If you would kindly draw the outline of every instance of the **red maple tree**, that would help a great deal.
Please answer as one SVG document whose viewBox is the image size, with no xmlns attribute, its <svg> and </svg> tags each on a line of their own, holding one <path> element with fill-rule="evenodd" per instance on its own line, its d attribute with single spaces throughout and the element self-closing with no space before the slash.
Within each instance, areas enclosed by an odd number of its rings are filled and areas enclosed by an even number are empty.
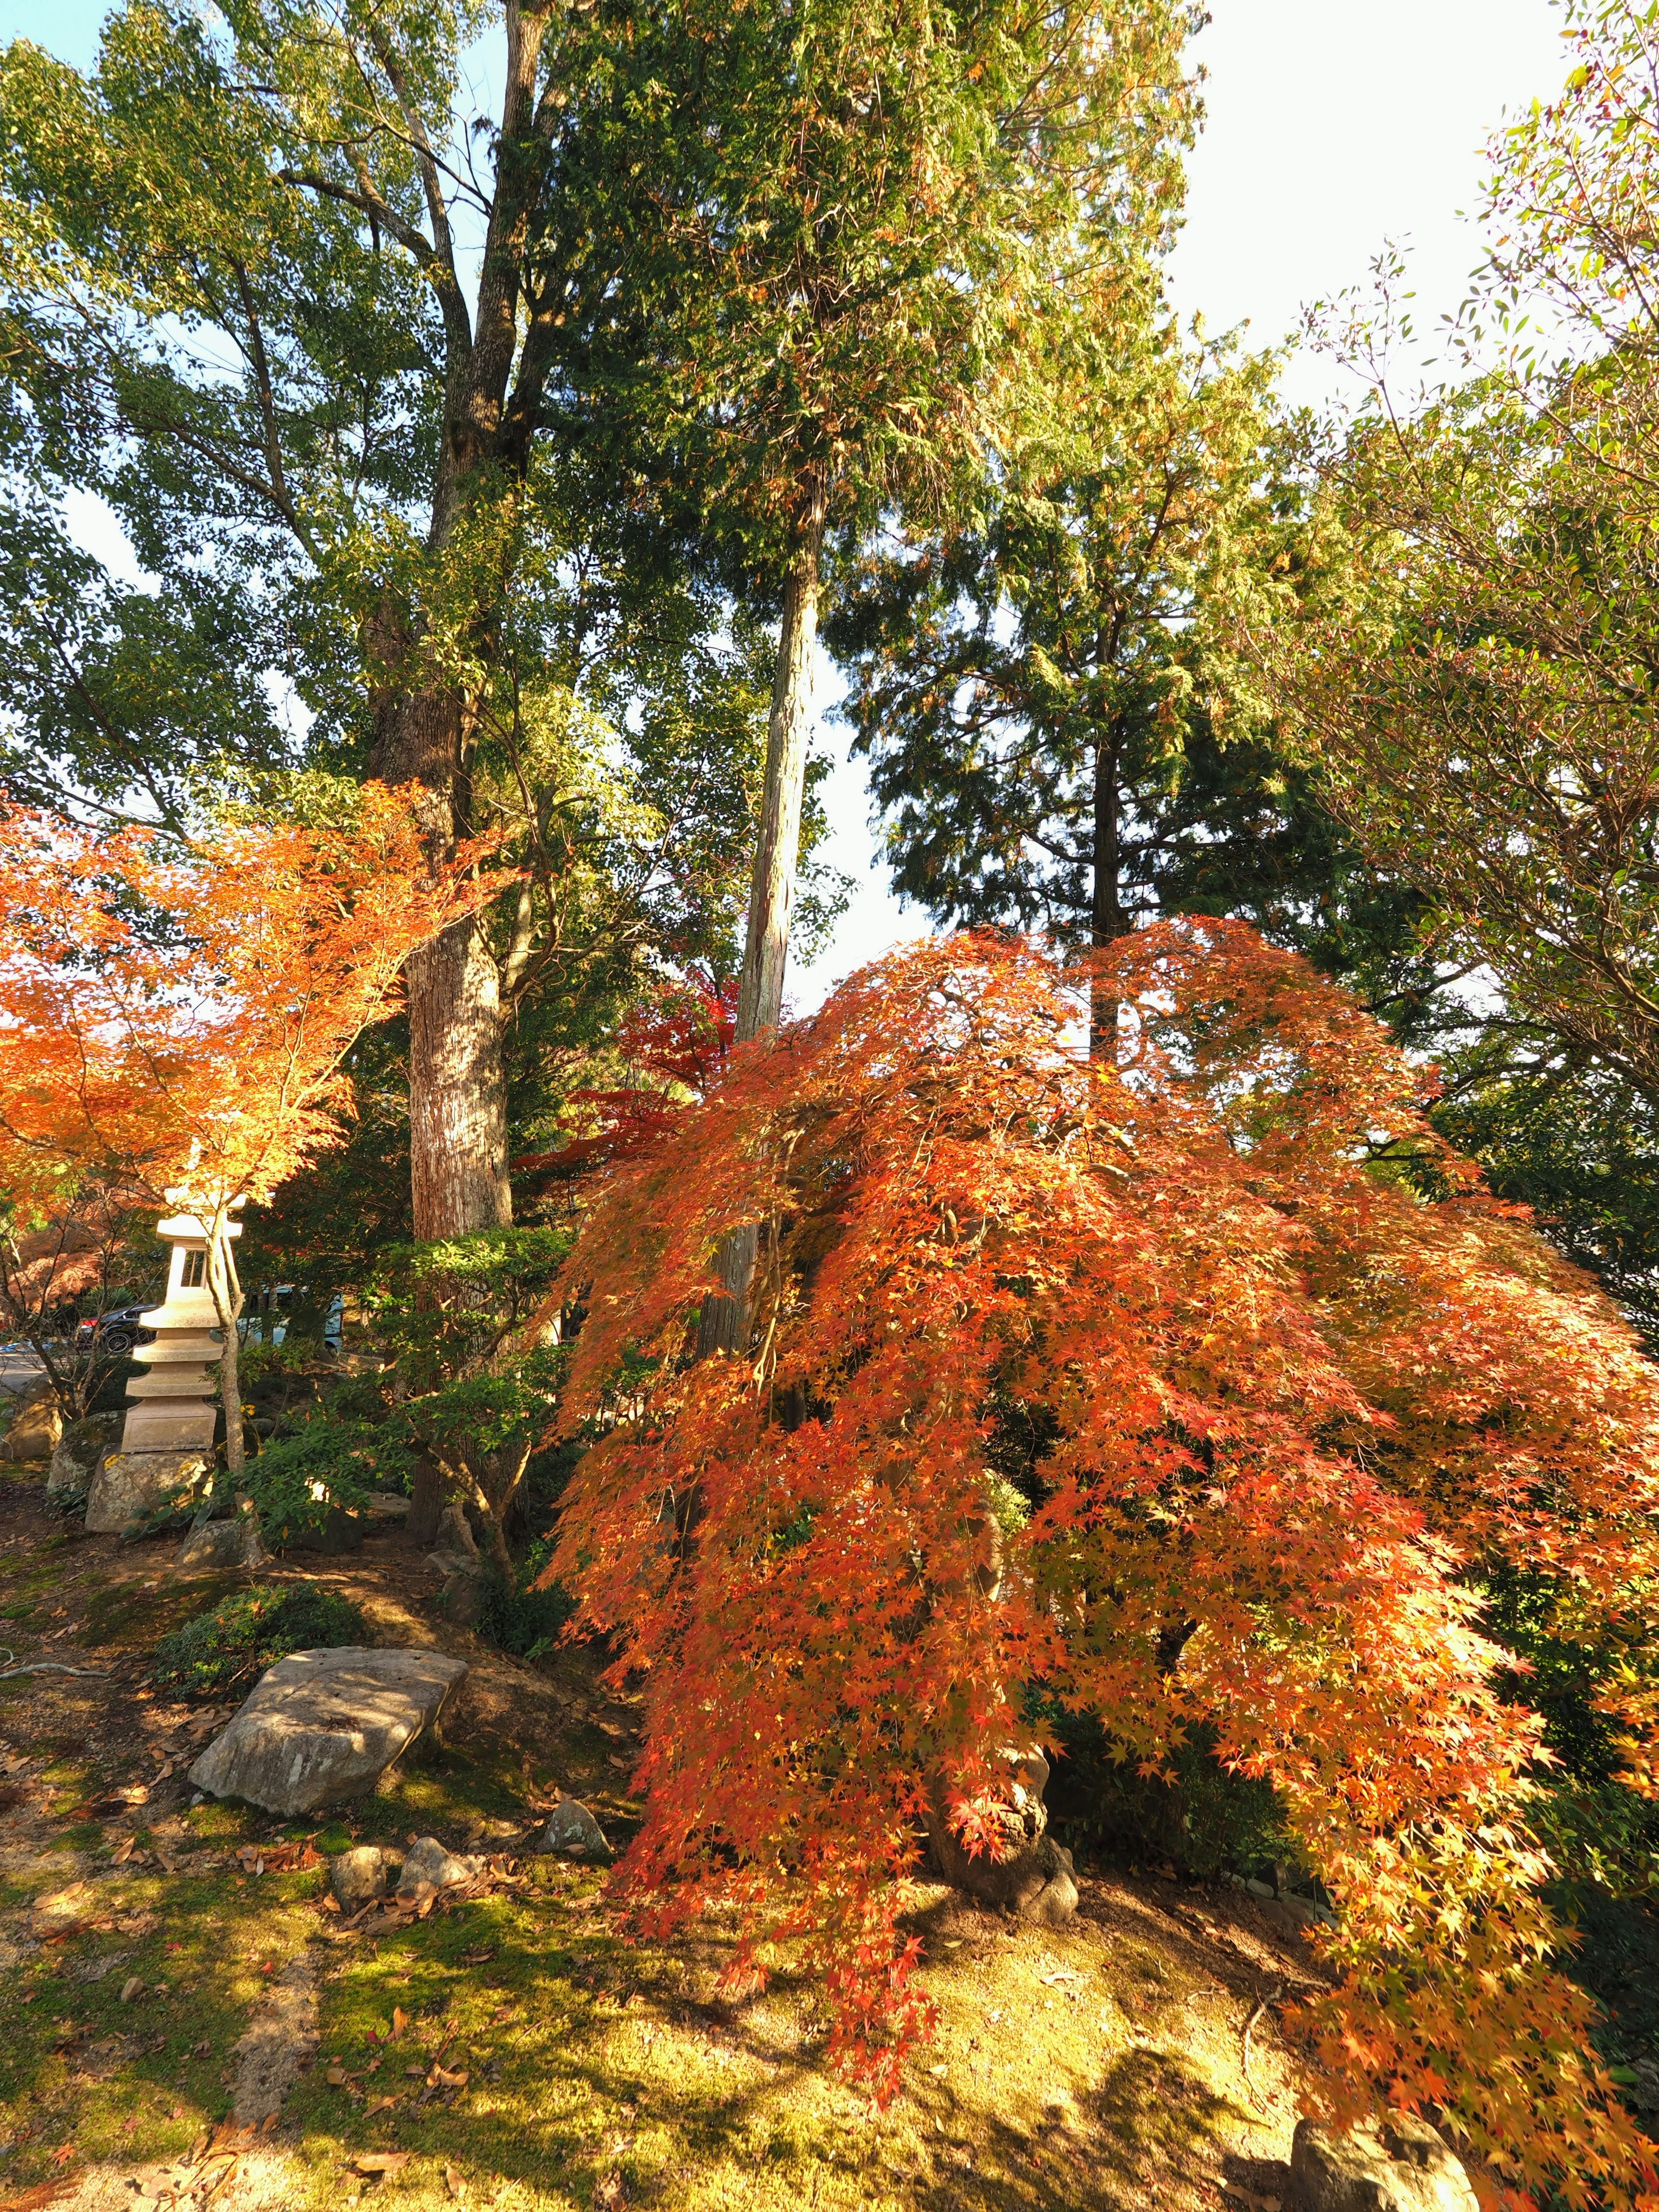
<svg viewBox="0 0 1659 2212">
<path fill-rule="evenodd" d="M 1121 1752 L 1152 1772 L 1200 1724 L 1234 1771 L 1269 1778 L 1339 1918 L 1317 1941 L 1333 1985 L 1299 2015 L 1339 2116 L 1378 2100 L 1431 2112 L 1521 2206 L 1547 2185 L 1568 2204 L 1652 2202 L 1654 2160 L 1590 2046 L 1591 2002 L 1554 1965 L 1563 1937 L 1539 1894 L 1548 1864 L 1526 1826 L 1540 1723 L 1499 1697 L 1467 1567 L 1492 1556 L 1548 1574 L 1564 1637 L 1648 1627 L 1659 1561 L 1659 1387 L 1612 1305 L 1438 1141 L 1424 1119 L 1425 1080 L 1351 999 L 1238 924 L 1163 923 L 1097 955 L 1100 980 L 1126 1011 L 1116 1066 L 1089 1065 L 1079 1048 L 1088 981 L 1030 945 L 977 935 L 910 948 L 852 979 L 814 1018 L 733 1055 L 724 1081 L 643 1157 L 611 1170 L 569 1264 L 589 1312 L 574 1346 L 567 1416 L 595 1436 L 565 1497 L 553 1570 L 580 1594 L 579 1628 L 608 1631 L 647 1695 L 643 1825 L 615 1878 L 649 1926 L 668 1925 L 719 1896 L 744 1909 L 748 1973 L 774 1940 L 805 1937 L 829 1969 L 840 2051 L 884 2095 L 930 2015 L 895 1918 L 931 1790 L 943 1786 L 963 1837 L 986 1842 L 1002 1747 L 1027 1741 L 1033 1690 L 1095 1714 Z M 714 1249 L 741 1222 L 762 1228 L 745 1357 L 690 1358 Z M 1001 1528 L 994 1502 L 1012 1460 L 1021 1463 L 1030 1517 Z M 1646 1737 L 1632 1711 L 1630 1785 L 1652 1788 Z"/>
</svg>

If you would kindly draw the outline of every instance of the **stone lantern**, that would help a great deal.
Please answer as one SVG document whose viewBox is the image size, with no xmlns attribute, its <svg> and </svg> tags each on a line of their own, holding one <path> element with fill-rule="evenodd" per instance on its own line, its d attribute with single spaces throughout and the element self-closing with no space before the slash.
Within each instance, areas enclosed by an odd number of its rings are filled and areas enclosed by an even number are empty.
<svg viewBox="0 0 1659 2212">
<path fill-rule="evenodd" d="M 142 1326 L 155 1332 L 155 1341 L 137 1346 L 133 1356 L 149 1370 L 128 1382 L 129 1404 L 120 1443 L 98 1471 L 88 1494 L 86 1526 L 90 1532 L 114 1532 L 145 1516 L 171 1496 L 202 1494 L 212 1488 L 220 1344 L 214 1334 L 218 1322 L 207 1282 L 208 1228 L 198 1215 L 182 1211 L 161 1220 L 157 1233 L 173 1246 L 162 1304 L 141 1315 Z M 242 1224 L 229 1222 L 225 1235 L 240 1236 Z M 176 1201 L 185 1194 L 169 1192 Z"/>
</svg>

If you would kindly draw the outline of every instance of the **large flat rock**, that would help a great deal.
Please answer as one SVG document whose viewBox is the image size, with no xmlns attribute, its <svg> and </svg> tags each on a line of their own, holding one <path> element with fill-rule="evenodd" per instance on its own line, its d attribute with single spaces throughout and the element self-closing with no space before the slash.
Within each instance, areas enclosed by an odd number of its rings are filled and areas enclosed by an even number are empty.
<svg viewBox="0 0 1659 2212">
<path fill-rule="evenodd" d="M 364 1793 L 422 1734 L 438 1734 L 447 1702 L 468 1671 L 465 1662 L 430 1650 L 343 1648 L 303 1650 L 289 1655 L 268 1670 L 230 1723 L 189 1770 L 193 1786 L 216 1796 L 239 1798 L 279 1814 L 295 1817 Z"/>
</svg>

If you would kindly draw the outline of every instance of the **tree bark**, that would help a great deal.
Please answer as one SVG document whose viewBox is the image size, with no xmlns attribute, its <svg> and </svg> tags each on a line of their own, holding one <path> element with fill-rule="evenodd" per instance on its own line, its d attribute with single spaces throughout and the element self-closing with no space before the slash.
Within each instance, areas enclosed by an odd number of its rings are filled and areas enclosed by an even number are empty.
<svg viewBox="0 0 1659 2212">
<path fill-rule="evenodd" d="M 777 1026 L 781 1019 L 791 915 L 796 880 L 805 776 L 811 736 L 811 677 L 818 623 L 819 569 L 825 510 L 825 488 L 815 483 L 791 536 L 769 723 L 765 776 L 757 841 L 735 1035 L 739 1044 Z M 747 1224 L 724 1236 L 715 1263 L 724 1292 L 706 1297 L 699 1317 L 697 1356 L 741 1352 L 746 1343 L 749 1291 L 757 1256 L 758 1227 Z"/>
<path fill-rule="evenodd" d="M 1093 785 L 1093 823 L 1091 944 L 1099 951 L 1124 933 L 1125 919 L 1120 902 L 1119 751 L 1121 732 L 1115 717 L 1096 746 Z M 1107 1061 L 1115 1056 L 1119 1004 L 1116 993 L 1097 978 L 1091 991 L 1090 1057 Z"/>
<path fill-rule="evenodd" d="M 233 1480 L 242 1473 L 246 1463 L 242 1407 L 240 1392 L 240 1320 L 245 1303 L 228 1237 L 224 1234 L 227 1217 L 222 1207 L 210 1222 L 205 1273 L 221 1333 L 222 1349 L 219 1364 L 220 1391 L 226 1426 L 225 1446 L 227 1471 Z"/>
<path fill-rule="evenodd" d="M 412 1217 L 415 1237 L 428 1242 L 511 1222 L 504 1060 L 504 1021 L 499 969 L 480 920 L 469 916 L 410 957 L 405 972 L 409 1015 Z M 434 862 L 448 858 L 464 826 L 465 704 L 456 696 L 415 689 L 387 690 L 377 702 L 373 772 L 390 785 L 416 782 L 423 787 L 421 819 Z M 383 633 L 377 641 L 383 666 L 394 672 L 418 658 L 405 633 Z"/>
<path fill-rule="evenodd" d="M 769 717 L 765 778 L 757 841 L 735 1035 L 739 1043 L 777 1025 L 781 1018 L 791 913 L 795 886 L 805 775 L 811 734 L 811 696 L 812 663 L 817 633 L 820 561 L 825 506 L 823 485 L 814 485 L 791 536 Z"/>
</svg>

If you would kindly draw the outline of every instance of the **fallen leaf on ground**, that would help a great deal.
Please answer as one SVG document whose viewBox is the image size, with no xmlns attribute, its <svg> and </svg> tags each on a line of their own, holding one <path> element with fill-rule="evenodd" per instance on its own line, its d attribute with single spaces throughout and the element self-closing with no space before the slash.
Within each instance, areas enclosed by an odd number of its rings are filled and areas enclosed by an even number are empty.
<svg viewBox="0 0 1659 2212">
<path fill-rule="evenodd" d="M 397 2096 L 391 2094 L 369 2100 L 365 2108 L 365 2116 L 371 2117 L 383 2111 L 396 2107 L 401 2100 Z"/>
<path fill-rule="evenodd" d="M 31 1908 L 31 1931 L 38 1940 L 66 1935 L 89 1923 L 99 1901 L 91 1885 L 79 1881 L 62 1890 L 35 1898 Z"/>
<path fill-rule="evenodd" d="M 124 2003 L 130 2002 L 143 1991 L 143 1986 L 141 1978 L 133 1975 L 125 1982 L 121 1990 L 119 2001 Z"/>
<path fill-rule="evenodd" d="M 444 2180 L 447 2192 L 452 2198 L 457 2201 L 463 2201 L 465 2186 L 463 2178 L 454 2166 L 447 2166 L 444 2170 Z"/>
<path fill-rule="evenodd" d="M 386 2174 L 400 2172 L 409 2165 L 412 2154 L 407 2152 L 356 2154 L 348 2162 L 356 2172 L 363 2175 Z"/>
<path fill-rule="evenodd" d="M 399 2006 L 394 2005 L 391 2031 L 388 2040 L 394 2042 L 400 2039 L 409 2024 L 408 2016 Z"/>
<path fill-rule="evenodd" d="M 493 1960 L 497 1955 L 497 1947 L 490 1946 L 464 1952 L 460 1954 L 463 1963 L 472 1965 L 486 1963 Z"/>
</svg>

